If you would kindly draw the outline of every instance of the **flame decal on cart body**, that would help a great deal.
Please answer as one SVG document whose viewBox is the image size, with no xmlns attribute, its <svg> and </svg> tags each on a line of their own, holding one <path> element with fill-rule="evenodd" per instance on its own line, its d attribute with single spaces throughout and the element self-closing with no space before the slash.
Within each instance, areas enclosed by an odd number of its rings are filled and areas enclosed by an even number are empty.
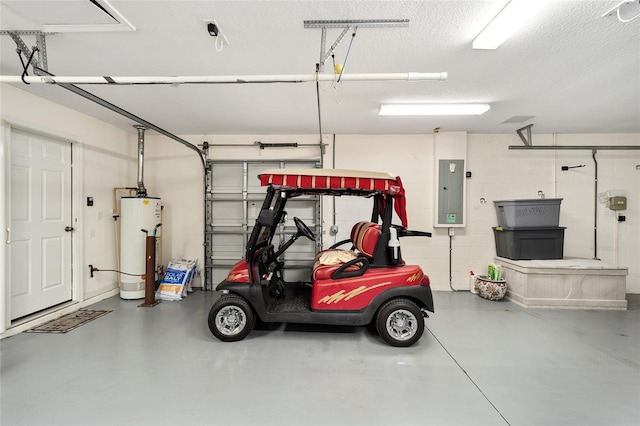
<svg viewBox="0 0 640 426">
<path fill-rule="evenodd" d="M 362 276 L 346 278 L 336 280 L 330 279 L 324 279 L 314 280 L 312 290 L 311 309 L 326 310 L 362 310 L 376 297 L 383 292 L 395 287 L 408 286 L 417 286 L 422 285 L 424 274 L 418 265 L 406 265 L 392 268 L 371 268 Z"/>
<path fill-rule="evenodd" d="M 249 277 L 246 260 L 242 259 L 237 262 L 227 276 L 226 281 L 233 282 L 249 282 Z"/>
<path fill-rule="evenodd" d="M 345 293 L 345 290 L 341 290 L 329 296 L 326 296 L 319 300 L 319 303 L 327 303 L 325 304 L 338 303 L 344 299 L 346 301 L 351 299 L 368 291 L 381 287 L 386 286 L 391 284 L 391 281 L 381 283 L 368 287 L 364 285 Z"/>
<path fill-rule="evenodd" d="M 408 278 L 407 277 L 407 282 L 412 283 L 422 278 L 424 275 L 422 271 L 419 271 L 417 272 Z"/>
</svg>

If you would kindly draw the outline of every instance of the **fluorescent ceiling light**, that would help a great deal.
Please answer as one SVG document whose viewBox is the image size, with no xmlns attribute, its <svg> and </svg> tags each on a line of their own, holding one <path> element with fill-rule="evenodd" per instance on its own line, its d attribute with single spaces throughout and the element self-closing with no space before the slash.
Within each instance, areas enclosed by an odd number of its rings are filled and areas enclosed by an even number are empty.
<svg viewBox="0 0 640 426">
<path fill-rule="evenodd" d="M 538 12 L 548 4 L 550 0 L 511 0 L 507 4 L 481 32 L 474 40 L 472 44 L 473 49 L 490 49 L 495 50 L 507 39 L 524 24 Z"/>
<path fill-rule="evenodd" d="M 380 108 L 378 115 L 481 115 L 490 109 L 490 104 L 382 104 Z"/>
</svg>

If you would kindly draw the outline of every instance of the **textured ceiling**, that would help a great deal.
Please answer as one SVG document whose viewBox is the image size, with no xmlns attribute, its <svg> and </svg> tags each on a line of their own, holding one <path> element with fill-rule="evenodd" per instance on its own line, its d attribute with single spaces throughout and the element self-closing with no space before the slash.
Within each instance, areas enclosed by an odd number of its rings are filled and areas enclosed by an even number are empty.
<svg viewBox="0 0 640 426">
<path fill-rule="evenodd" d="M 471 41 L 504 5 L 503 1 L 110 1 L 113 6 L 136 28 L 136 32 L 60 33 L 47 35 L 48 70 L 59 76 L 313 74 L 320 52 L 320 29 L 303 29 L 303 20 L 352 19 L 411 19 L 409 28 L 359 28 L 354 39 L 344 73 L 413 72 L 448 72 L 448 81 L 388 82 L 344 82 L 333 89 L 331 83 L 322 83 L 320 92 L 323 133 L 381 134 L 430 133 L 436 126 L 445 131 L 508 133 L 533 122 L 535 133 L 577 133 L 640 132 L 640 19 L 625 24 L 613 16 L 602 17 L 617 1 L 554 1 L 495 51 L 471 50 Z M 318 132 L 316 88 L 314 83 L 274 84 L 150 86 L 81 86 L 105 99 L 176 134 L 294 134 Z M 381 117 L 376 114 L 382 102 L 484 102 L 491 104 L 491 110 L 480 117 Z M 0 24 L 2 30 L 36 29 L 48 23 L 40 3 L 46 3 L 52 19 L 64 20 L 55 5 L 69 9 L 69 1 L 1 2 Z M 132 122 L 57 87 L 32 84 L 21 88 L 130 130 Z M 1 74 L 19 76 L 21 69 L 11 37 L 1 36 Z M 218 53 L 214 39 L 207 34 L 205 21 L 215 19 L 231 44 Z M 336 51 L 336 62 L 343 62 L 352 35 L 347 35 Z M 84 12 L 79 8 L 67 13 L 74 16 L 66 21 L 77 24 Z M 535 116 L 525 123 L 503 123 L 515 116 Z M 327 31 L 327 47 L 335 41 L 341 30 Z M 26 44 L 31 46 L 35 41 L 24 35 Z M 324 72 L 332 72 L 330 58 Z M 87 1 L 73 1 L 84 8 Z"/>
</svg>

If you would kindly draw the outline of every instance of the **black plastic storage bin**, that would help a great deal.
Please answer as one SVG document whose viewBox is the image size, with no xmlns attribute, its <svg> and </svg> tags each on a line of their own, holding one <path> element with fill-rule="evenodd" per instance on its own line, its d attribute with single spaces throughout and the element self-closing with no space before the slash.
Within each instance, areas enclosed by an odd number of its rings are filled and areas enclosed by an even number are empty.
<svg viewBox="0 0 640 426">
<path fill-rule="evenodd" d="M 564 227 L 536 228 L 523 229 L 525 228 L 514 229 L 499 227 L 493 227 L 496 247 L 497 256 L 515 260 L 524 260 L 563 259 Z"/>
</svg>

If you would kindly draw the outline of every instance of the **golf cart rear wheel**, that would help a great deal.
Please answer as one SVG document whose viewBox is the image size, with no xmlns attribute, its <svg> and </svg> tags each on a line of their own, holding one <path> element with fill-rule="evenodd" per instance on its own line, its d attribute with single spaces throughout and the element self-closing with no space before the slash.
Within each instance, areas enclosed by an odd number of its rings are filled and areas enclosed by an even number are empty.
<svg viewBox="0 0 640 426">
<path fill-rule="evenodd" d="M 239 296 L 230 294 L 226 294 L 221 296 L 214 304 L 211 309 L 208 318 L 208 322 L 209 328 L 213 335 L 222 341 L 229 342 L 241 340 L 247 336 L 253 327 L 255 322 L 255 316 L 251 307 L 245 299 Z"/>
<path fill-rule="evenodd" d="M 379 310 L 376 317 L 376 328 L 380 336 L 388 343 L 393 346 L 402 347 L 406 347 L 410 346 L 420 339 L 424 331 L 424 320 L 421 312 L 418 306 L 409 299 L 397 298 L 386 302 Z"/>
</svg>

